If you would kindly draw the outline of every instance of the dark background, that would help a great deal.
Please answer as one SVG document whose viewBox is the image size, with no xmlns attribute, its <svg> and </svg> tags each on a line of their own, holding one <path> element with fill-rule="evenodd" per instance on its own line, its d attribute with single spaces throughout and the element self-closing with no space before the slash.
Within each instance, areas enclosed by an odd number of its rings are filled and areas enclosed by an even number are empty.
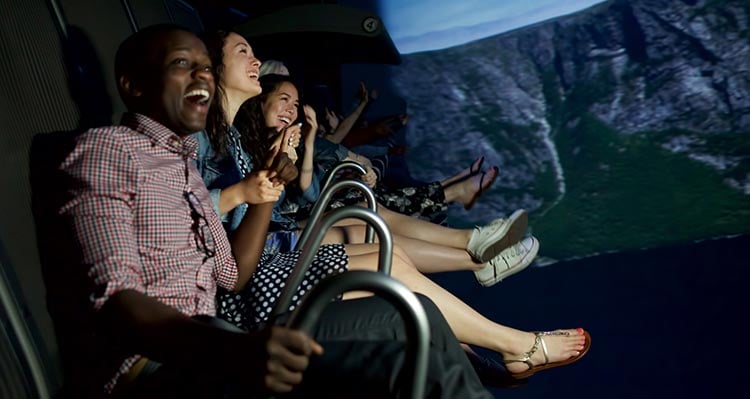
<svg viewBox="0 0 750 399">
<path fill-rule="evenodd" d="M 744 333 L 748 271 L 747 250 L 750 240 L 746 234 L 733 237 L 682 242 L 645 249 L 634 248 L 577 259 L 564 260 L 546 267 L 534 267 L 491 288 L 481 288 L 470 273 L 452 273 L 433 276 L 436 280 L 493 320 L 521 329 L 536 330 L 564 327 L 584 327 L 592 333 L 592 351 L 574 365 L 538 373 L 526 387 L 496 391 L 496 397 L 633 398 L 664 398 L 746 397 L 744 379 L 748 351 Z M 112 61 L 116 45 L 132 31 L 121 1 L 70 1 L 10 0 L 0 5 L 0 89 L 6 94 L 0 97 L 0 175 L 3 194 L 0 198 L 0 263 L 3 280 L 8 282 L 20 317 L 33 340 L 33 351 L 43 364 L 45 376 L 52 392 L 59 386 L 56 348 L 46 311 L 29 205 L 28 152 L 32 137 L 41 132 L 68 130 L 117 121 L 123 109 L 113 88 Z M 340 96 L 336 99 L 343 106 L 362 77 L 385 94 L 373 114 L 402 109 L 409 100 L 398 95 L 391 82 L 391 68 L 380 65 L 349 65 L 341 67 L 319 60 L 305 63 L 310 78 L 328 81 Z M 191 2 L 200 13 L 205 28 L 236 23 L 300 1 L 219 1 L 197 0 Z M 28 373 L 14 369 L 18 346 L 5 308 L 0 314 L 3 372 L 0 379 L 0 397 L 19 398 L 37 396 L 13 386 L 29 378 Z M 181 1 L 132 1 L 133 12 L 141 25 L 164 22 L 180 17 Z M 377 10 L 376 1 L 349 1 L 345 3 Z"/>
</svg>

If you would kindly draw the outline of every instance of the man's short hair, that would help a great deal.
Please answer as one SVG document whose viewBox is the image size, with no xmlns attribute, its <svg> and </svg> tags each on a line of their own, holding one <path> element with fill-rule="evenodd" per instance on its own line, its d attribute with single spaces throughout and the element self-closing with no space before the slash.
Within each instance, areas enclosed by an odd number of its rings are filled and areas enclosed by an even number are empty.
<svg viewBox="0 0 750 399">
<path fill-rule="evenodd" d="M 115 77 L 119 84 L 121 77 L 126 75 L 133 79 L 142 79 L 145 73 L 154 73 L 145 69 L 152 66 L 143 61 L 150 60 L 156 39 L 163 35 L 176 31 L 184 31 L 192 33 L 189 29 L 175 24 L 159 24 L 146 27 L 136 32 L 124 40 L 118 48 L 115 58 Z M 125 96 L 118 84 L 118 89 L 123 100 L 125 100 Z"/>
</svg>

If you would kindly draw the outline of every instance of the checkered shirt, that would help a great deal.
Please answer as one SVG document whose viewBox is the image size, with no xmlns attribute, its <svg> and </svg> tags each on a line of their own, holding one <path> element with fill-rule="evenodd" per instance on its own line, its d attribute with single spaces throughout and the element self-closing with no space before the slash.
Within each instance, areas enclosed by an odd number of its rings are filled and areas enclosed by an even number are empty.
<svg viewBox="0 0 750 399">
<path fill-rule="evenodd" d="M 217 285 L 232 290 L 237 279 L 237 268 L 225 232 L 211 205 L 208 192 L 191 158 L 195 158 L 197 142 L 191 137 L 181 138 L 164 126 L 142 115 L 124 114 L 121 125 L 88 130 L 78 138 L 74 149 L 60 168 L 74 182 L 69 188 L 70 200 L 59 211 L 71 221 L 76 240 L 81 247 L 83 263 L 91 282 L 90 303 L 95 310 L 100 309 L 113 294 L 129 288 L 143 293 L 190 316 L 201 314 L 216 315 L 215 296 Z M 186 192 L 192 192 L 197 200 L 198 213 L 202 214 L 206 238 L 216 255 L 208 258 L 206 248 L 197 244 L 198 233 Z M 140 357 L 132 353 L 122 364 L 103 388 L 109 393 L 118 381 Z"/>
</svg>

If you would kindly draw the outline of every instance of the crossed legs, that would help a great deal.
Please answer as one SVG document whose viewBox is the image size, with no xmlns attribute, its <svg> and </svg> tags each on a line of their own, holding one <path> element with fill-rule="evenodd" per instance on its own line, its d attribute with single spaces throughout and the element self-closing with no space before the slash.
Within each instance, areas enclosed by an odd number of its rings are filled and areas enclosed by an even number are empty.
<svg viewBox="0 0 750 399">
<path fill-rule="evenodd" d="M 393 235 L 394 244 L 407 254 L 420 272 L 431 273 L 464 270 L 480 270 L 485 265 L 475 262 L 464 248 L 457 248 L 396 234 Z M 340 226 L 332 228 L 325 237 L 323 243 L 340 243 L 351 244 L 364 242 L 365 226 L 352 224 L 347 226 Z M 350 245 L 346 250 L 351 256 L 349 252 Z M 461 230 L 447 229 L 461 232 Z"/>
</svg>

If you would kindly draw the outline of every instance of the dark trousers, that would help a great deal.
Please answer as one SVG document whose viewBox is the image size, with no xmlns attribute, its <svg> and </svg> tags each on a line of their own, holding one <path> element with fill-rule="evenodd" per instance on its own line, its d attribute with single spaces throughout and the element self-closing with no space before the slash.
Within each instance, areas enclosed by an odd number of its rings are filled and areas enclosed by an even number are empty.
<svg viewBox="0 0 750 399">
<path fill-rule="evenodd" d="M 278 396 L 278 398 L 396 398 L 409 396 L 400 392 L 401 385 L 398 377 L 404 361 L 405 332 L 401 317 L 391 305 L 379 298 L 366 298 L 356 300 L 335 302 L 327 306 L 320 319 L 314 337 L 324 348 L 324 355 L 312 358 L 301 384 L 290 394 Z M 493 398 L 483 386 L 441 313 L 430 300 L 419 296 L 430 320 L 431 332 L 428 378 L 425 398 L 454 399 Z M 170 397 L 222 398 L 247 397 L 232 384 L 223 385 L 218 382 L 209 383 L 197 378 L 193 378 L 183 369 L 177 372 L 165 364 L 146 375 L 141 374 L 121 397 L 129 398 Z"/>
</svg>

